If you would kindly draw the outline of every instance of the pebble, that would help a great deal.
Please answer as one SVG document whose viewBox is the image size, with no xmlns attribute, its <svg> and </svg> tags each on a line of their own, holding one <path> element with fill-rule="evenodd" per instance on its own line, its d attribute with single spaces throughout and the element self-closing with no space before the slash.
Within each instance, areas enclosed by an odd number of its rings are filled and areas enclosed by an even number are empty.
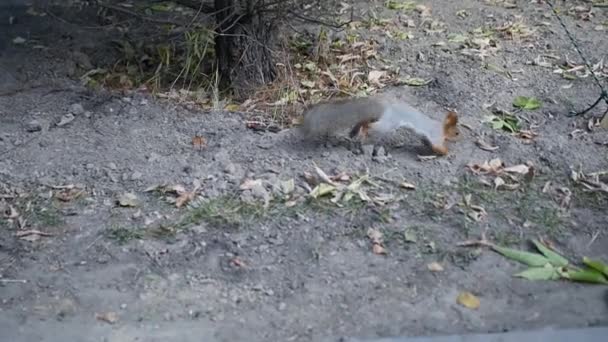
<svg viewBox="0 0 608 342">
<path fill-rule="evenodd" d="M 68 112 L 74 115 L 80 115 L 84 113 L 85 111 L 83 106 L 79 103 L 75 103 L 71 105 Z"/>
<path fill-rule="evenodd" d="M 252 186 L 251 191 L 252 195 L 256 198 L 262 199 L 264 200 L 269 199 L 270 196 L 268 192 L 262 184 L 258 183 L 257 183 Z"/>
<path fill-rule="evenodd" d="M 109 164 L 108 162 L 108 168 L 112 170 L 116 170 L 118 169 L 116 164 L 114 162 L 110 162 Z"/>
<path fill-rule="evenodd" d="M 138 180 L 142 178 L 143 174 L 140 172 L 136 171 L 132 173 L 130 178 L 132 179 L 130 180 Z"/>
<path fill-rule="evenodd" d="M 69 113 L 70 114 L 63 115 L 60 120 L 57 124 L 58 127 L 62 127 L 72 122 L 75 118 L 75 116 L 74 115 Z"/>
<path fill-rule="evenodd" d="M 27 132 L 37 132 L 42 130 L 42 127 L 41 123 L 37 120 L 33 120 L 29 122 L 28 121 L 26 128 Z"/>
</svg>

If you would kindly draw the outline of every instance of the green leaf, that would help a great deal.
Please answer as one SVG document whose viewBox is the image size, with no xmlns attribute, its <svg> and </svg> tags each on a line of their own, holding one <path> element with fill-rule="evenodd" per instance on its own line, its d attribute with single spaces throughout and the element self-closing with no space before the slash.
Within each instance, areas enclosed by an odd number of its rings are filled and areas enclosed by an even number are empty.
<svg viewBox="0 0 608 342">
<path fill-rule="evenodd" d="M 517 96 L 514 101 L 512 106 L 514 106 L 521 109 L 530 110 L 534 110 L 538 109 L 542 107 L 542 105 L 541 101 L 533 97 Z"/>
<path fill-rule="evenodd" d="M 504 115 L 500 117 L 496 116 L 492 117 L 491 121 L 493 129 L 499 130 L 500 129 L 512 132 L 513 133 L 520 131 L 519 120 L 517 117 L 509 115 Z"/>
<path fill-rule="evenodd" d="M 459 43 L 463 43 L 467 41 L 468 37 L 462 34 L 449 34 L 448 36 L 448 40 L 451 42 Z"/>
<path fill-rule="evenodd" d="M 154 11 L 161 12 L 166 12 L 171 10 L 174 6 L 171 5 L 171 3 L 158 3 L 160 4 L 155 4 L 150 6 L 149 8 Z"/>
<path fill-rule="evenodd" d="M 603 273 L 607 278 L 608 276 L 608 265 L 598 260 L 593 260 L 586 257 L 583 258 L 583 263 L 589 267 L 597 271 Z"/>
<path fill-rule="evenodd" d="M 513 276 L 523 278 L 534 281 L 545 280 L 554 280 L 559 279 L 559 275 L 553 266 L 549 264 L 544 267 L 531 267 L 526 270 L 516 274 Z"/>
<path fill-rule="evenodd" d="M 316 198 L 324 196 L 335 192 L 337 188 L 333 186 L 326 183 L 321 183 L 315 187 L 311 192 L 310 195 L 314 198 Z"/>
<path fill-rule="evenodd" d="M 498 130 L 503 129 L 504 125 L 504 121 L 500 119 L 498 119 L 493 121 L 492 120 L 492 125 L 493 129 Z"/>
<path fill-rule="evenodd" d="M 492 247 L 495 251 L 512 260 L 534 267 L 540 267 L 549 264 L 549 260 L 542 255 L 513 249 L 494 245 Z"/>
<path fill-rule="evenodd" d="M 389 0 L 385 2 L 385 7 L 392 10 L 412 10 L 416 8 L 416 2 L 412 1 L 407 1 L 401 2 L 393 0 Z"/>
<path fill-rule="evenodd" d="M 586 269 L 584 270 L 568 270 L 566 273 L 567 280 L 568 279 L 579 282 L 583 282 L 597 284 L 603 284 L 608 285 L 608 281 L 603 274 L 593 269 Z"/>
<path fill-rule="evenodd" d="M 406 242 L 411 243 L 415 243 L 417 242 L 417 238 L 416 233 L 410 230 L 406 230 L 404 234 L 404 238 Z"/>
<path fill-rule="evenodd" d="M 570 263 L 567 259 L 555 252 L 550 249 L 538 241 L 536 240 L 532 240 L 533 243 L 538 250 L 548 259 L 551 264 L 551 265 L 561 267 L 566 266 Z"/>
</svg>

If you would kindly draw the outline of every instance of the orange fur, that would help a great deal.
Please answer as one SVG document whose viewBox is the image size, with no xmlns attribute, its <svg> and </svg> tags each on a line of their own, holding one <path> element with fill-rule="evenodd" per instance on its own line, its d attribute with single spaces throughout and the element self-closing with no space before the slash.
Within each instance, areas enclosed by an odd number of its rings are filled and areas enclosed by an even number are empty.
<svg viewBox="0 0 608 342">
<path fill-rule="evenodd" d="M 458 118 L 457 114 L 453 111 L 449 111 L 445 118 L 443 122 L 443 145 L 432 145 L 432 151 L 440 155 L 447 155 L 449 149 L 445 145 L 445 141 L 449 140 L 453 140 L 457 138 L 460 134 L 458 127 Z"/>
<path fill-rule="evenodd" d="M 369 134 L 370 125 L 374 122 L 378 120 L 363 120 L 356 124 L 350 132 L 349 137 L 353 138 L 356 136 L 361 136 L 362 139 L 367 139 L 367 138 Z"/>
</svg>

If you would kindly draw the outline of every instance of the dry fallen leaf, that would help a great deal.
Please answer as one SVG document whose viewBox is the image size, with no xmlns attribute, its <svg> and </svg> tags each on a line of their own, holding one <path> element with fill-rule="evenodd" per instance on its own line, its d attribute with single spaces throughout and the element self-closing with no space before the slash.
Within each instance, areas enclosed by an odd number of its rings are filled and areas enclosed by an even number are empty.
<svg viewBox="0 0 608 342">
<path fill-rule="evenodd" d="M 197 135 L 195 135 L 192 139 L 192 145 L 197 148 L 202 149 L 206 147 L 207 146 L 207 142 L 205 138 L 201 136 Z"/>
<path fill-rule="evenodd" d="M 379 255 L 383 255 L 387 254 L 385 248 L 378 244 L 373 244 L 372 251 L 374 254 Z"/>
<path fill-rule="evenodd" d="M 470 309 L 478 309 L 480 305 L 480 301 L 476 296 L 469 292 L 463 292 L 459 294 L 457 298 L 457 302 L 463 306 Z"/>
<path fill-rule="evenodd" d="M 381 243 L 382 239 L 382 233 L 378 230 L 373 228 L 369 228 L 367 232 L 367 235 L 370 240 L 374 243 Z"/>
<path fill-rule="evenodd" d="M 120 206 L 125 207 L 136 207 L 139 203 L 137 196 L 135 194 L 128 192 L 130 193 L 124 193 L 119 196 L 117 201 Z"/>
<path fill-rule="evenodd" d="M 320 168 L 314 162 L 314 167 L 317 174 L 323 181 L 333 186 L 337 186 L 337 184 Z"/>
<path fill-rule="evenodd" d="M 382 234 L 378 229 L 370 228 L 369 228 L 367 232 L 367 237 L 371 240 L 372 244 L 372 251 L 374 254 L 381 255 L 387 254 L 385 249 L 382 245 L 382 239 L 383 235 Z"/>
<path fill-rule="evenodd" d="M 57 193 L 54 194 L 54 197 L 64 202 L 69 202 L 77 198 L 83 194 L 85 190 L 77 188 L 76 188 L 72 188 L 70 189 L 66 189 Z"/>
<path fill-rule="evenodd" d="M 502 186 L 506 184 L 506 182 L 500 177 L 496 177 L 494 180 L 494 188 L 497 189 Z"/>
<path fill-rule="evenodd" d="M 116 323 L 118 320 L 118 314 L 115 312 L 109 312 L 105 313 L 98 313 L 95 315 L 96 319 L 102 321 L 112 324 Z"/>
<path fill-rule="evenodd" d="M 185 192 L 179 195 L 175 200 L 175 204 L 178 209 L 195 198 L 196 192 L 194 191 L 192 192 Z"/>
<path fill-rule="evenodd" d="M 369 72 L 368 77 L 368 81 L 371 83 L 380 87 L 381 87 L 385 86 L 379 81 L 387 75 L 387 71 L 373 70 Z"/>
<path fill-rule="evenodd" d="M 407 182 L 403 182 L 400 184 L 400 188 L 401 187 L 408 190 L 415 190 L 416 188 L 414 184 Z"/>
<path fill-rule="evenodd" d="M 496 158 L 489 161 L 486 161 L 482 164 L 477 164 L 471 163 L 467 165 L 472 172 L 476 174 L 497 174 L 501 172 L 504 167 L 504 163 L 500 159 Z"/>
<path fill-rule="evenodd" d="M 250 190 L 257 186 L 262 185 L 262 180 L 260 179 L 246 179 L 239 187 L 240 190 Z"/>
<path fill-rule="evenodd" d="M 507 167 L 502 170 L 505 172 L 522 174 L 527 174 L 529 171 L 529 166 L 524 164 L 519 164 L 521 165 L 510 166 L 512 167 Z"/>
<path fill-rule="evenodd" d="M 51 234 L 42 232 L 38 230 L 26 230 L 24 231 L 20 231 L 16 233 L 15 232 L 15 236 L 22 240 L 32 242 L 36 241 L 40 239 L 40 237 L 49 237 L 53 235 Z"/>
<path fill-rule="evenodd" d="M 236 267 L 243 268 L 247 266 L 245 262 L 241 259 L 239 257 L 235 257 L 230 260 L 230 264 Z"/>
<path fill-rule="evenodd" d="M 437 156 L 435 155 L 419 155 L 416 157 L 420 160 L 418 161 L 429 161 L 437 158 Z"/>
<path fill-rule="evenodd" d="M 20 216 L 19 212 L 11 205 L 10 204 L 8 210 L 4 213 L 3 213 L 5 218 L 10 219 L 14 219 Z"/>
<path fill-rule="evenodd" d="M 538 133 L 532 131 L 526 130 L 522 130 L 518 132 L 518 137 L 522 139 L 526 142 L 530 142 L 538 136 Z"/>
<path fill-rule="evenodd" d="M 444 271 L 444 269 L 442 265 L 437 262 L 432 262 L 428 264 L 427 267 L 431 272 L 440 272 Z"/>
<path fill-rule="evenodd" d="M 495 151 L 499 149 L 499 147 L 497 146 L 493 146 L 483 140 L 479 139 L 476 141 L 476 145 L 483 150 L 488 151 Z"/>
</svg>

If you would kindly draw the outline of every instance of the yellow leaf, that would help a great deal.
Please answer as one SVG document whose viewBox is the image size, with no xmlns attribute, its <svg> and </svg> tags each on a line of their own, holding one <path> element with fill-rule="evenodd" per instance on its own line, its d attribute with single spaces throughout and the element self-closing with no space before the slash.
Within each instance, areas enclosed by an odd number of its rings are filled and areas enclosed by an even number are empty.
<svg viewBox="0 0 608 342">
<path fill-rule="evenodd" d="M 333 186 L 326 183 L 321 183 L 312 190 L 310 194 L 313 198 L 316 198 L 324 196 L 330 194 L 336 190 L 336 187 Z"/>
<path fill-rule="evenodd" d="M 457 302 L 463 306 L 470 309 L 478 309 L 480 305 L 480 301 L 476 296 L 469 292 L 463 292 L 459 294 L 457 298 Z"/>
<path fill-rule="evenodd" d="M 240 105 L 238 104 L 229 104 L 224 107 L 224 110 L 232 112 L 238 111 L 240 109 Z"/>
</svg>

